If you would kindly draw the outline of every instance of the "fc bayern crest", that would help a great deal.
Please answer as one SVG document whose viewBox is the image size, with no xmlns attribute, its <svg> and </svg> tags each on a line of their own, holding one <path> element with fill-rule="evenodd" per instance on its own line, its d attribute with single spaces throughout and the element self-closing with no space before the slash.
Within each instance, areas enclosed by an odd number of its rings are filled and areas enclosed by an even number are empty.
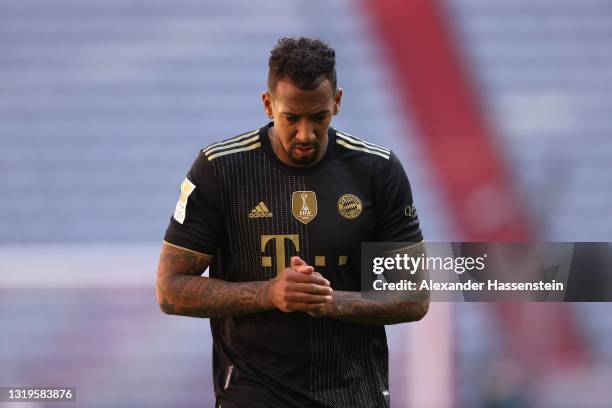
<svg viewBox="0 0 612 408">
<path fill-rule="evenodd" d="M 344 194 L 339 198 L 337 206 L 339 212 L 344 218 L 352 220 L 357 218 L 361 213 L 363 209 L 363 205 L 360 199 L 356 195 L 352 194 Z"/>
<path fill-rule="evenodd" d="M 295 218 L 303 224 L 307 224 L 315 218 L 317 214 L 317 203 L 315 191 L 296 191 L 292 193 L 292 213 Z"/>
</svg>

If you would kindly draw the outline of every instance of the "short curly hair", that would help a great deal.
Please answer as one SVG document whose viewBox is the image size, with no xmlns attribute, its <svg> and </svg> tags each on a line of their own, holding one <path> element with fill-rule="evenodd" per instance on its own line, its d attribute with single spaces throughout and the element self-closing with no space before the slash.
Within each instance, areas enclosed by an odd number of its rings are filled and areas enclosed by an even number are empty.
<svg viewBox="0 0 612 408">
<path fill-rule="evenodd" d="M 301 89 L 310 90 L 317 88 L 324 79 L 328 79 L 335 91 L 337 84 L 335 65 L 335 50 L 319 39 L 301 38 L 281 38 L 273 48 L 269 60 L 268 88 L 271 92 L 275 90 L 278 80 L 287 79 Z"/>
</svg>

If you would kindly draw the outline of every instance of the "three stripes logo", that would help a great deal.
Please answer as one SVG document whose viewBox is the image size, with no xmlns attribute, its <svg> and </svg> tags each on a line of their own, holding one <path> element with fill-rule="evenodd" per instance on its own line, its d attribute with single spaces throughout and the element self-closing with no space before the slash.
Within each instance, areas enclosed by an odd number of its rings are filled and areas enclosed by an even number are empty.
<svg viewBox="0 0 612 408">
<path fill-rule="evenodd" d="M 379 145 L 373 143 L 367 142 L 361 139 L 344 132 L 336 131 L 336 143 L 345 147 L 349 149 L 363 152 L 379 156 L 384 158 L 388 160 L 390 157 L 390 150 Z"/>
<path fill-rule="evenodd" d="M 270 218 L 274 215 L 269 210 L 263 201 L 261 201 L 256 207 L 252 209 L 248 217 L 252 219 L 259 218 Z"/>
<path fill-rule="evenodd" d="M 209 161 L 211 161 L 217 158 L 230 154 L 247 151 L 259 148 L 261 145 L 259 133 L 258 129 L 253 131 L 249 132 L 224 141 L 213 144 L 202 150 L 202 151 L 206 156 Z"/>
</svg>

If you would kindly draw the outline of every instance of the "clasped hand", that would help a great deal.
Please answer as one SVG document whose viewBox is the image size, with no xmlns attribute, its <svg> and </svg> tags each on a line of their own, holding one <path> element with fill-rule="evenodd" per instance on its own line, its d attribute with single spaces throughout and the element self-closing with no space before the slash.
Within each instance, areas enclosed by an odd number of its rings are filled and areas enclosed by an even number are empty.
<svg viewBox="0 0 612 408">
<path fill-rule="evenodd" d="M 302 311 L 307 313 L 314 317 L 318 317 L 323 314 L 322 307 L 332 301 L 332 289 L 330 286 L 330 282 L 299 257 L 295 256 L 291 258 L 290 266 L 286 268 L 274 279 L 270 281 L 270 287 L 269 291 L 270 301 L 273 306 L 284 312 Z"/>
</svg>

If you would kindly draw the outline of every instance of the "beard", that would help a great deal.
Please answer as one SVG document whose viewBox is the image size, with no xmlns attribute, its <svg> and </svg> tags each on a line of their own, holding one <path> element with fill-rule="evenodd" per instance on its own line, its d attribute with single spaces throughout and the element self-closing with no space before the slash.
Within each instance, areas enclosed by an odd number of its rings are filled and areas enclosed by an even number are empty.
<svg viewBox="0 0 612 408">
<path fill-rule="evenodd" d="M 319 156 L 320 146 L 320 142 L 307 143 L 309 144 L 296 143 L 291 145 L 287 154 L 296 165 L 305 166 L 314 164 L 317 160 Z M 305 149 L 310 147 L 310 151 L 303 151 L 300 149 Z"/>
</svg>

